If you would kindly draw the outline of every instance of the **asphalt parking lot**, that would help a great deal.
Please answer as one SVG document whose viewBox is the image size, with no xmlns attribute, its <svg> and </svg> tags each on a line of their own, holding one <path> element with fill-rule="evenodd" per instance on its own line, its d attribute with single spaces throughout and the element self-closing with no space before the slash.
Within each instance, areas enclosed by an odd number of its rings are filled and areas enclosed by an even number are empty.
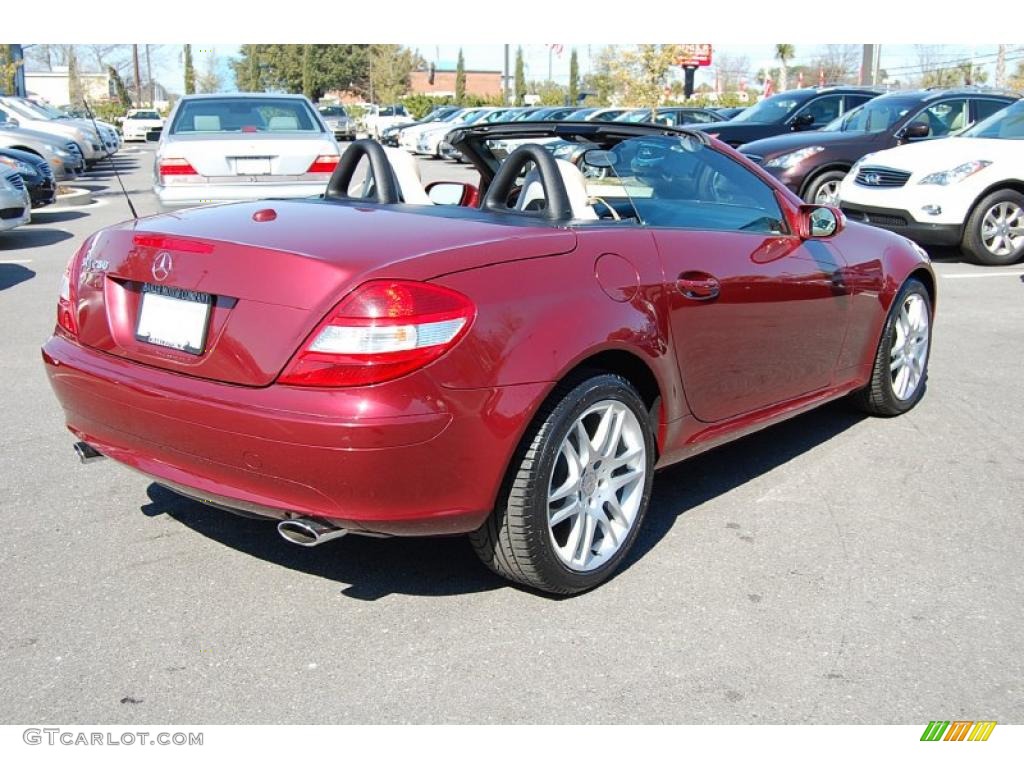
<svg viewBox="0 0 1024 768">
<path fill-rule="evenodd" d="M 99 202 L 85 210 L 37 212 L 34 224 L 0 236 L 0 382 L 4 406 L 0 443 L 0 512 L 4 541 L 0 627 L 0 721 L 7 723 L 392 723 L 396 722 L 595 723 L 924 723 L 939 718 L 1024 722 L 1024 575 L 1020 566 L 1024 526 L 1024 397 L 1024 266 L 988 269 L 963 262 L 955 252 L 938 253 L 939 299 L 928 390 L 920 406 L 901 419 L 866 419 L 840 405 L 829 406 L 658 474 L 651 511 L 626 569 L 606 585 L 577 598 L 556 600 L 511 587 L 481 567 L 464 539 L 381 540 L 350 537 L 308 551 L 282 542 L 272 523 L 239 518 L 180 498 L 110 461 L 80 465 L 44 374 L 38 349 L 53 327 L 59 277 L 70 254 L 88 233 L 129 216 L 110 170 L 100 168 L 78 183 L 95 189 Z M 151 150 L 128 146 L 116 159 L 141 216 L 157 210 L 149 185 Z M 465 167 L 422 160 L 425 180 L 468 178 Z"/>
</svg>

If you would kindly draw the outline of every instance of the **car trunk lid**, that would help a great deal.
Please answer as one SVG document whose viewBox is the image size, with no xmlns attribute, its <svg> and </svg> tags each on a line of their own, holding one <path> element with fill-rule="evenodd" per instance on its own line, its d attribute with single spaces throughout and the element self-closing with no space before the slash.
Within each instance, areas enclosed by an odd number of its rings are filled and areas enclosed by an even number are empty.
<svg viewBox="0 0 1024 768">
<path fill-rule="evenodd" d="M 348 291 L 373 276 L 425 280 L 439 275 L 496 262 L 564 253 L 575 248 L 575 234 L 565 229 L 488 221 L 484 213 L 459 220 L 443 215 L 424 215 L 413 206 L 379 206 L 276 200 L 197 209 L 130 222 L 98 233 L 84 256 L 79 274 L 77 310 L 80 343 L 110 354 L 189 375 L 248 386 L 266 386 L 273 381 L 314 327 Z"/>
</svg>

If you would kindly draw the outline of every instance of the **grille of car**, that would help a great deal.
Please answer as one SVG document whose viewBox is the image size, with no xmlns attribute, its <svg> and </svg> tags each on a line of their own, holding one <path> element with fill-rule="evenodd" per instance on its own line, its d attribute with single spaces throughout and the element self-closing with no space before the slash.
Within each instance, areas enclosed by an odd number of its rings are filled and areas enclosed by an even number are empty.
<svg viewBox="0 0 1024 768">
<path fill-rule="evenodd" d="M 54 177 L 52 169 L 48 163 L 40 163 L 37 167 L 39 171 L 42 176 L 46 181 L 51 182 L 54 180 Z"/>
<path fill-rule="evenodd" d="M 6 177 L 8 181 L 17 189 L 24 190 L 25 186 L 23 178 L 18 174 L 12 174 Z"/>
<path fill-rule="evenodd" d="M 861 186 L 893 188 L 904 186 L 911 176 L 910 172 L 880 167 L 866 166 L 860 168 L 855 178 L 855 183 Z"/>
<path fill-rule="evenodd" d="M 878 213 L 869 213 L 858 210 L 848 209 L 844 207 L 843 212 L 848 218 L 859 222 L 878 225 L 898 227 L 907 226 L 908 223 L 905 217 L 897 215 Z"/>
<path fill-rule="evenodd" d="M 762 165 L 764 161 L 764 157 L 759 155 L 750 154 L 744 153 L 745 157 L 749 160 L 758 165 Z"/>
</svg>

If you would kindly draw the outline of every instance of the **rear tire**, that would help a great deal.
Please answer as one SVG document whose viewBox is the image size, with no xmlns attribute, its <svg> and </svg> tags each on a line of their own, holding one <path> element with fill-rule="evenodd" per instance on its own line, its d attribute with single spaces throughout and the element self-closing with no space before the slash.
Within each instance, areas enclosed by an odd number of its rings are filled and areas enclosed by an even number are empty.
<svg viewBox="0 0 1024 768">
<path fill-rule="evenodd" d="M 572 594 L 591 589 L 609 578 L 619 567 L 633 545 L 650 500 L 655 449 L 648 411 L 636 390 L 626 379 L 612 374 L 599 374 L 560 385 L 540 410 L 513 461 L 498 504 L 483 526 L 469 537 L 478 557 L 497 574 L 535 589 L 556 594 Z"/>
<path fill-rule="evenodd" d="M 907 412 L 919 402 L 926 388 L 927 367 L 930 356 L 932 317 L 931 301 L 928 291 L 920 280 L 911 278 L 906 281 L 891 306 L 884 325 L 876 353 L 869 385 L 854 395 L 854 403 L 866 413 L 877 416 L 895 416 Z"/>
<path fill-rule="evenodd" d="M 1024 257 L 1024 195 L 1012 189 L 1003 189 L 986 196 L 972 211 L 965 226 L 962 241 L 963 250 L 981 264 L 992 266 L 1011 265 Z"/>
</svg>

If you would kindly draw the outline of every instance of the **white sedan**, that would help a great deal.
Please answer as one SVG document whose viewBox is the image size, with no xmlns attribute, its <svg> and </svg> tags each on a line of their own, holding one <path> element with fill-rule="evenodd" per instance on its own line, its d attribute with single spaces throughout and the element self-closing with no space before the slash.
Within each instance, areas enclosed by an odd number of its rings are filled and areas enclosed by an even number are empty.
<svg viewBox="0 0 1024 768">
<path fill-rule="evenodd" d="M 844 179 L 839 192 L 841 209 L 853 220 L 869 223 L 904 235 L 923 244 L 958 246 L 979 262 L 990 265 L 1012 264 L 1024 257 L 1024 149 L 1024 100 L 1014 103 L 957 136 L 901 146 L 867 155 L 858 162 Z"/>
<path fill-rule="evenodd" d="M 267 94 L 185 95 L 176 105 L 168 120 L 155 154 L 154 167 L 154 191 L 164 207 L 279 197 L 307 197 L 322 193 L 341 155 L 338 144 L 308 99 L 301 95 Z"/>
<path fill-rule="evenodd" d="M 142 109 L 133 109 L 128 112 L 122 124 L 122 133 L 125 141 L 146 141 L 147 133 L 151 130 L 163 128 L 164 122 L 162 117 L 156 110 Z"/>
</svg>

